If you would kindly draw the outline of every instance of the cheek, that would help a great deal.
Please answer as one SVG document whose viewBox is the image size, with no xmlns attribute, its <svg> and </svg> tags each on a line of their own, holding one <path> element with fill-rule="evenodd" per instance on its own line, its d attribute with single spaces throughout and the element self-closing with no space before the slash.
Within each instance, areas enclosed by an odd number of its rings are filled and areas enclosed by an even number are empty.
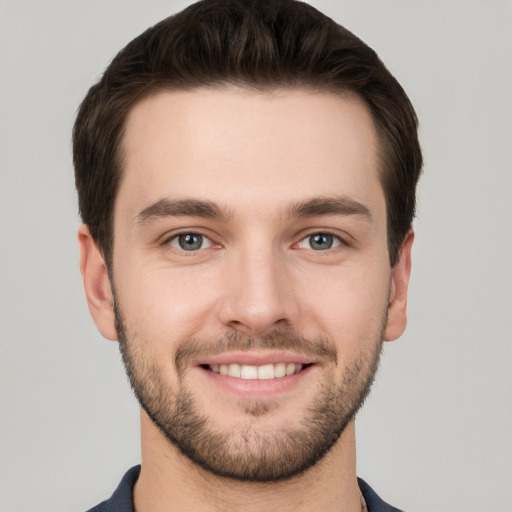
<svg viewBox="0 0 512 512">
<path fill-rule="evenodd" d="M 367 267 L 363 268 L 354 265 L 337 268 L 326 274 L 319 273 L 312 280 L 314 287 L 303 283 L 301 296 L 307 296 L 304 290 L 309 288 L 309 299 L 303 308 L 305 312 L 304 328 L 308 329 L 308 325 L 315 325 L 318 330 L 323 331 L 343 350 L 348 351 L 363 344 L 371 344 L 380 333 L 386 308 L 389 289 L 389 283 L 386 272 L 379 270 L 369 272 Z"/>
<path fill-rule="evenodd" d="M 198 334 L 204 326 L 206 317 L 212 310 L 212 281 L 211 277 L 182 269 L 167 269 L 157 268 L 143 272 L 137 272 L 134 265 L 127 264 L 119 266 L 119 273 L 116 280 L 118 297 L 127 326 L 139 337 L 150 338 L 153 344 L 165 344 L 166 346 Z"/>
</svg>

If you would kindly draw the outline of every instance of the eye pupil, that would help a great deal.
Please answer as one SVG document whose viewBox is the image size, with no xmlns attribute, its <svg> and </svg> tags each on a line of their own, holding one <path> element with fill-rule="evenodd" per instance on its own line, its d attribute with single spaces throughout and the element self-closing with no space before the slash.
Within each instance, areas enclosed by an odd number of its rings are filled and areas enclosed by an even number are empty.
<svg viewBox="0 0 512 512">
<path fill-rule="evenodd" d="M 310 236 L 310 246 L 314 249 L 319 250 L 323 250 L 330 249 L 333 244 L 333 236 L 325 233 L 319 233 Z"/>
<path fill-rule="evenodd" d="M 189 251 L 200 249 L 202 245 L 203 239 L 202 235 L 190 233 L 179 236 L 179 243 L 180 247 L 184 250 Z"/>
</svg>

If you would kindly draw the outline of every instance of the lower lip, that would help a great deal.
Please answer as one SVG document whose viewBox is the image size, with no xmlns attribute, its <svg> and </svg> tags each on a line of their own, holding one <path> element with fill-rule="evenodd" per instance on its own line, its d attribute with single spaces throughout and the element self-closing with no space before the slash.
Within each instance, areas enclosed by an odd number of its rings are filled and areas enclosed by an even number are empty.
<svg viewBox="0 0 512 512">
<path fill-rule="evenodd" d="M 210 385 L 218 386 L 227 391 L 246 397 L 265 397 L 289 391 L 300 384 L 312 374 L 315 370 L 315 366 L 311 365 L 303 369 L 298 373 L 288 376 L 270 379 L 243 379 L 220 374 L 201 367 L 196 367 L 207 380 Z"/>
</svg>

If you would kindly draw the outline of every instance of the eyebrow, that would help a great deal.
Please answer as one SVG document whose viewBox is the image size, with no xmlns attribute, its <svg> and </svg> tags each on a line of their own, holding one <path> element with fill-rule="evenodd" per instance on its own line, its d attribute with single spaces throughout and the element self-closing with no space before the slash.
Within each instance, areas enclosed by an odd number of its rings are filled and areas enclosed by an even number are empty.
<svg viewBox="0 0 512 512">
<path fill-rule="evenodd" d="M 190 216 L 200 217 L 213 219 L 226 220 L 232 216 L 229 212 L 212 201 L 208 201 L 192 199 L 181 199 L 175 200 L 164 198 L 142 210 L 137 216 L 136 220 L 138 224 L 145 224 L 149 221 L 167 217 Z"/>
<path fill-rule="evenodd" d="M 364 217 L 368 220 L 372 220 L 372 216 L 368 207 L 361 203 L 347 196 L 319 196 L 292 205 L 288 208 L 287 213 L 288 218 L 302 218 L 320 216 L 336 215 L 349 216 L 355 215 Z"/>
<path fill-rule="evenodd" d="M 169 198 L 164 198 L 147 207 L 136 216 L 136 223 L 142 225 L 154 220 L 167 217 L 191 216 L 226 221 L 234 216 L 228 209 L 220 206 L 212 201 L 192 199 L 187 198 L 174 200 Z M 319 196 L 292 204 L 285 210 L 285 217 L 289 219 L 334 215 L 350 216 L 354 215 L 364 217 L 371 221 L 372 217 L 370 210 L 365 205 L 346 196 Z"/>
</svg>

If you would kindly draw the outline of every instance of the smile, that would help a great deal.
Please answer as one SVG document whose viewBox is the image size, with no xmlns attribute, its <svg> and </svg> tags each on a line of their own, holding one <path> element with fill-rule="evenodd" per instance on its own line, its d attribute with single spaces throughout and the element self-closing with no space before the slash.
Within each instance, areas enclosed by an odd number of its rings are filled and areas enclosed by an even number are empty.
<svg viewBox="0 0 512 512">
<path fill-rule="evenodd" d="M 285 363 L 267 364 L 259 366 L 248 365 L 235 363 L 217 365 L 219 364 L 206 365 L 207 368 L 213 372 L 223 375 L 248 380 L 266 380 L 285 377 L 298 373 L 302 370 L 304 365 L 299 363 Z"/>
</svg>

